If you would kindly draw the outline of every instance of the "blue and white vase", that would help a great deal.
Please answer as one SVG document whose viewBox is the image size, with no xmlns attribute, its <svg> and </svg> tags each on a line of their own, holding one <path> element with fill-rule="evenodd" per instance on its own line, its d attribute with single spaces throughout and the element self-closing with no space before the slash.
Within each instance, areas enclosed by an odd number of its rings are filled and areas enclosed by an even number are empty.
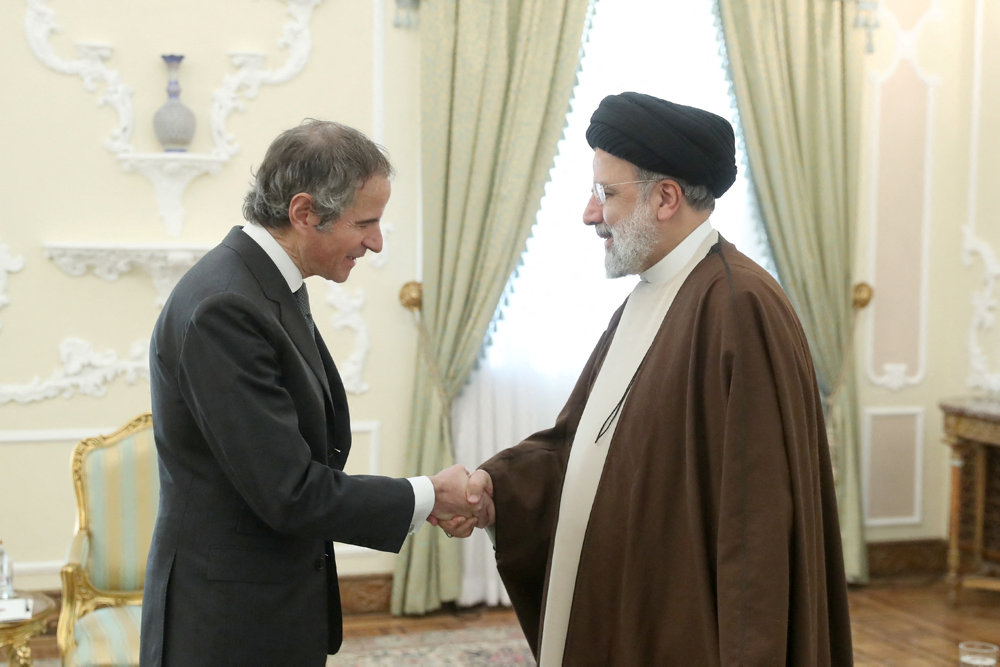
<svg viewBox="0 0 1000 667">
<path fill-rule="evenodd" d="M 168 152 L 185 152 L 195 133 L 196 119 L 194 113 L 179 100 L 180 88 L 177 77 L 177 71 L 184 55 L 165 54 L 161 56 L 166 65 L 168 71 L 167 102 L 156 111 L 153 119 L 154 131 L 164 150 Z"/>
</svg>

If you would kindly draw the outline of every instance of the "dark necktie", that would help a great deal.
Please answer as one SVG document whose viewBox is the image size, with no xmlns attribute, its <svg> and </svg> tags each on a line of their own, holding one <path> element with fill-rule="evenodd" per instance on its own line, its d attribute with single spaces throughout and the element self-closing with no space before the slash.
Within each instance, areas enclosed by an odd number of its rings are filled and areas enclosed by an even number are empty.
<svg viewBox="0 0 1000 667">
<path fill-rule="evenodd" d="M 315 337 L 315 325 L 310 310 L 308 292 L 304 282 L 301 287 L 293 293 L 295 297 L 298 307 L 305 319 L 311 334 Z"/>
</svg>

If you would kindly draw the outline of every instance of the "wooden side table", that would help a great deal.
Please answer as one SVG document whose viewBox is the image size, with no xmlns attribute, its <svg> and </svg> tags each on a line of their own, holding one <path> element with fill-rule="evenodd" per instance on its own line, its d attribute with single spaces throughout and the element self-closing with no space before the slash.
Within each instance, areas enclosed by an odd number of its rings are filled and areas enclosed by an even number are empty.
<svg viewBox="0 0 1000 667">
<path fill-rule="evenodd" d="M 944 413 L 945 442 L 951 447 L 951 473 L 948 570 L 949 597 L 952 605 L 957 605 L 962 587 L 1000 591 L 1000 577 L 983 570 L 983 539 L 987 484 L 986 467 L 987 447 L 1000 447 L 1000 400 L 981 398 L 962 398 L 940 402 L 940 407 Z M 971 507 L 974 519 L 972 540 L 973 570 L 972 574 L 964 574 L 961 567 L 960 536 L 962 520 L 962 487 L 963 469 L 967 461 L 973 465 L 973 477 Z"/>
<path fill-rule="evenodd" d="M 21 667 L 33 665 L 31 651 L 28 642 L 31 637 L 43 633 L 49 620 L 56 610 L 55 600 L 42 593 L 36 592 L 18 592 L 16 596 L 20 598 L 27 597 L 33 598 L 32 618 L 23 620 L 4 622 L 0 622 L 0 648 L 7 648 L 9 655 L 9 666 L 14 667 Z"/>
</svg>

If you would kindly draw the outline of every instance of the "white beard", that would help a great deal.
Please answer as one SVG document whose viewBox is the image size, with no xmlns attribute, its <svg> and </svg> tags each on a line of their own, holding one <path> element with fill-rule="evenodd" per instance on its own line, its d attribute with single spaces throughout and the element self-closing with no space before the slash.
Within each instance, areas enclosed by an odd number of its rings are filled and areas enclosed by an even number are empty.
<svg viewBox="0 0 1000 667">
<path fill-rule="evenodd" d="M 606 249 L 605 262 L 607 278 L 615 278 L 640 273 L 659 238 L 658 228 L 645 202 L 637 201 L 635 206 L 628 216 L 614 226 L 603 224 L 597 228 L 599 234 L 611 232 L 613 240 L 611 247 Z"/>
</svg>

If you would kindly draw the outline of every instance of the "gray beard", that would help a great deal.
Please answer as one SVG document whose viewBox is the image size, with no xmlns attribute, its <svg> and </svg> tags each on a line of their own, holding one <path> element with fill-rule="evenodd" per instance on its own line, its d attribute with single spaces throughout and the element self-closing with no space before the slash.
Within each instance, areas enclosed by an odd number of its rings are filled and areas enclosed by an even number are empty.
<svg viewBox="0 0 1000 667">
<path fill-rule="evenodd" d="M 605 261 L 607 278 L 616 278 L 640 273 L 658 239 L 658 230 L 645 202 L 638 201 L 629 215 L 614 227 L 605 226 L 606 230 L 611 232 L 613 239 L 612 247 L 606 250 Z"/>
</svg>

